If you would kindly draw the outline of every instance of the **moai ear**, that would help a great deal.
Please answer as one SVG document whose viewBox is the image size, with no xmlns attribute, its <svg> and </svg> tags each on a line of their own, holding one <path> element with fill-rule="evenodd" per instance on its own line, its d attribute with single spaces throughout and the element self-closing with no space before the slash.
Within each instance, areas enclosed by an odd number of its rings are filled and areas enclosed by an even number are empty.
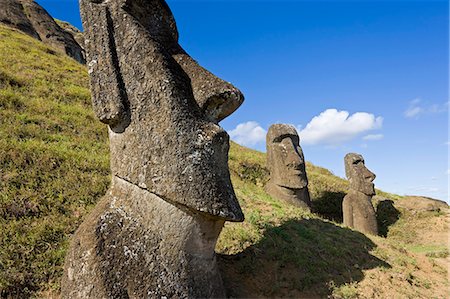
<svg viewBox="0 0 450 299">
<path fill-rule="evenodd" d="M 117 54 L 115 47 L 114 30 L 108 6 L 100 4 L 103 0 L 90 0 L 84 1 L 82 10 L 83 14 L 90 16 L 82 18 L 89 24 L 84 24 L 86 39 L 86 48 L 93 106 L 95 112 L 100 121 L 113 127 L 125 121 L 127 117 L 126 98 L 125 88 L 121 76 Z"/>
</svg>

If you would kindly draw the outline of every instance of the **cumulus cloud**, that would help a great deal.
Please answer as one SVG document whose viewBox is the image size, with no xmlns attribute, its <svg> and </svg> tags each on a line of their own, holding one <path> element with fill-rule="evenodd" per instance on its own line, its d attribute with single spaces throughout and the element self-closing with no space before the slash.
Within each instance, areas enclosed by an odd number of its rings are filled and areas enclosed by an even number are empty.
<svg viewBox="0 0 450 299">
<path fill-rule="evenodd" d="M 267 131 L 262 128 L 257 122 L 253 121 L 248 121 L 250 122 L 241 123 L 234 129 L 229 132 L 231 139 L 241 145 L 251 147 L 261 143 L 265 142 L 265 139 Z"/>
<path fill-rule="evenodd" d="M 372 114 L 363 112 L 358 112 L 351 115 L 346 111 L 339 111 L 335 109 L 328 109 L 312 119 L 299 134 L 301 139 L 302 144 L 309 144 L 313 145 L 317 144 L 338 145 L 342 143 L 353 139 L 366 132 L 382 128 L 383 121 L 383 117 L 376 117 Z"/>
<path fill-rule="evenodd" d="M 370 134 L 365 136 L 364 135 L 363 140 L 371 141 L 375 141 L 380 140 L 384 138 L 384 135 L 382 134 Z"/>
<path fill-rule="evenodd" d="M 404 116 L 407 118 L 412 118 L 416 119 L 420 117 L 421 115 L 430 114 L 435 114 L 445 112 L 448 110 L 449 103 L 447 102 L 443 104 L 428 104 L 420 99 L 415 99 L 409 102 L 408 108 L 404 111 Z"/>
</svg>

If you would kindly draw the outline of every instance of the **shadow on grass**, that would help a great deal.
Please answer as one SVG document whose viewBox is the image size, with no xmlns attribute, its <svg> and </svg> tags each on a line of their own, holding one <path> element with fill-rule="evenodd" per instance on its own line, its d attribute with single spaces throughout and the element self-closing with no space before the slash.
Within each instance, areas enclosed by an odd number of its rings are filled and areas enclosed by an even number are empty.
<svg viewBox="0 0 450 299">
<path fill-rule="evenodd" d="M 392 200 L 383 200 L 378 203 L 376 215 L 377 219 L 379 234 L 380 236 L 387 237 L 388 232 L 390 226 L 394 224 L 399 220 L 401 213 L 396 209 Z"/>
<path fill-rule="evenodd" d="M 262 240 L 237 255 L 219 255 L 219 264 L 226 289 L 229 296 L 234 298 L 265 297 L 325 298 L 332 293 L 332 286 L 340 286 L 346 283 L 360 281 L 364 278 L 363 270 L 379 267 L 391 267 L 386 263 L 369 253 L 377 246 L 363 234 L 317 219 L 303 220 L 298 221 L 289 221 L 277 227 L 268 227 Z"/>
<path fill-rule="evenodd" d="M 321 193 L 320 197 L 316 198 L 313 198 L 312 203 L 312 212 L 313 212 L 319 215 L 323 218 L 334 221 L 339 223 L 343 223 L 343 215 L 342 204 L 343 200 L 347 193 L 341 192 L 334 192 L 326 191 Z"/>
</svg>

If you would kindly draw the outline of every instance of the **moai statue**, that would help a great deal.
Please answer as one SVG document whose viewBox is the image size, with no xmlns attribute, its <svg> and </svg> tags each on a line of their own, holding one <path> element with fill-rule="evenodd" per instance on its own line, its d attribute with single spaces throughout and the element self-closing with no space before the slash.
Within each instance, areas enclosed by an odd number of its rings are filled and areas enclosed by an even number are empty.
<svg viewBox="0 0 450 299">
<path fill-rule="evenodd" d="M 309 209 L 311 205 L 308 187 L 308 181 L 305 168 L 305 161 L 302 149 L 299 144 L 299 136 L 296 130 L 293 126 L 284 124 L 275 124 L 270 127 L 266 137 L 267 159 L 267 165 L 270 172 L 270 179 L 266 185 L 266 191 L 273 197 L 287 202 L 296 206 Z"/>
<path fill-rule="evenodd" d="M 196 298 L 225 297 L 225 292 L 217 265 L 214 248 L 225 221 L 243 221 L 244 217 L 232 187 L 228 166 L 229 135 L 216 123 L 238 109 L 244 98 L 239 90 L 202 68 L 179 46 L 177 28 L 171 11 L 163 0 L 80 0 L 80 7 L 86 38 L 86 48 L 94 110 L 101 121 L 109 125 L 112 180 L 111 187 L 75 233 L 67 254 L 62 282 L 62 298 Z"/>
<path fill-rule="evenodd" d="M 376 175 L 366 168 L 364 158 L 360 154 L 350 153 L 345 156 L 345 167 L 346 175 L 350 183 L 350 188 L 349 192 L 345 197 L 343 201 L 343 219 L 344 225 L 351 227 L 362 232 L 377 235 L 378 233 L 376 214 L 373 206 L 371 200 L 375 193 L 374 183 L 372 183 Z"/>
</svg>

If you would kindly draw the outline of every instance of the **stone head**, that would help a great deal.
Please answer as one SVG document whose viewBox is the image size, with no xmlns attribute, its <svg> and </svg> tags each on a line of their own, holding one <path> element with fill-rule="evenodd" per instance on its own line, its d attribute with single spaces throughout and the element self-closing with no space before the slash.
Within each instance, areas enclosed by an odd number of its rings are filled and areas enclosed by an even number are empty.
<svg viewBox="0 0 450 299">
<path fill-rule="evenodd" d="M 89 15 L 82 12 L 92 9 L 100 13 L 105 10 L 111 26 L 115 26 L 119 21 L 128 21 L 139 25 L 148 37 L 164 51 L 172 57 L 184 71 L 189 78 L 191 87 L 196 101 L 200 108 L 211 121 L 218 122 L 222 120 L 234 112 L 244 102 L 244 97 L 240 91 L 231 84 L 217 77 L 199 65 L 193 58 L 188 55 L 178 43 L 179 35 L 174 17 L 167 3 L 163 0 L 80 0 L 80 9 L 83 15 Z M 116 121 L 123 112 L 118 107 L 108 107 L 109 113 L 98 113 L 101 121 L 110 124 Z M 113 20 L 112 16 L 116 13 L 124 13 L 129 17 L 122 20 Z M 98 31 L 107 29 L 102 27 L 97 24 L 93 24 Z M 147 49 L 141 49 L 144 54 Z M 105 112 L 104 106 L 100 108 Z"/>
<path fill-rule="evenodd" d="M 364 159 L 362 155 L 353 153 L 350 153 L 345 156 L 345 170 L 348 181 L 349 180 L 351 189 L 361 192 L 369 196 L 375 195 L 375 190 L 373 182 L 376 176 L 366 167 Z"/>
<path fill-rule="evenodd" d="M 243 96 L 237 88 L 215 76 L 197 64 L 178 44 L 178 33 L 174 18 L 164 0 L 80 0 L 80 8 L 86 35 L 86 48 L 94 110 L 101 121 L 109 125 L 112 174 L 157 195 L 168 202 L 214 218 L 233 221 L 243 221 L 243 215 L 232 188 L 228 167 L 229 136 L 217 123 L 235 111 L 243 101 Z"/>
<path fill-rule="evenodd" d="M 267 164 L 271 175 L 271 179 L 274 184 L 284 187 L 294 189 L 299 189 L 307 187 L 308 183 L 306 174 L 304 156 L 301 148 L 299 144 L 299 136 L 296 130 L 293 126 L 284 124 L 275 124 L 270 127 L 266 137 L 267 157 Z"/>
</svg>

